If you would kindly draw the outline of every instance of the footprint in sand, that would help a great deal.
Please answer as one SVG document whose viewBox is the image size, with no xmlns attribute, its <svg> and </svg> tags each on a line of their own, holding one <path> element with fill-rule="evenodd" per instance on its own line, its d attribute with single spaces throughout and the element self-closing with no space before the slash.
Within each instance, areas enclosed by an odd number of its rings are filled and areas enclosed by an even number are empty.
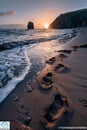
<svg viewBox="0 0 87 130">
<path fill-rule="evenodd" d="M 73 51 L 72 50 L 68 50 L 64 49 L 65 50 L 60 50 L 57 52 L 61 52 L 69 54 Z"/>
<path fill-rule="evenodd" d="M 47 108 L 49 109 L 46 109 L 46 112 L 42 120 L 40 121 L 41 125 L 50 130 L 51 129 L 55 127 L 56 123 L 57 123 L 59 118 L 61 118 L 64 113 L 67 113 L 68 107 L 69 105 L 68 104 L 67 97 L 63 96 L 59 93 L 55 95 L 53 103 Z"/>
<path fill-rule="evenodd" d="M 55 63 L 56 59 L 57 58 L 53 57 L 49 59 L 46 61 L 46 63 L 51 64 Z"/>
<path fill-rule="evenodd" d="M 48 72 L 46 76 L 48 77 L 52 77 L 54 75 L 50 72 Z"/>
<path fill-rule="evenodd" d="M 62 53 L 60 54 L 59 55 L 60 59 L 61 57 L 61 61 L 63 61 L 63 59 L 68 57 L 68 56 Z"/>
<path fill-rule="evenodd" d="M 44 77 L 42 77 L 41 87 L 44 89 L 47 89 L 45 90 L 52 88 L 52 82 L 53 84 L 52 76 L 53 76 L 52 72 L 48 72 Z"/>
<path fill-rule="evenodd" d="M 80 101 L 82 103 L 84 107 L 87 107 L 87 100 L 85 99 L 79 99 L 79 103 Z"/>
<path fill-rule="evenodd" d="M 78 51 L 76 50 L 80 47 L 76 46 L 72 46 L 73 51 Z"/>
<path fill-rule="evenodd" d="M 19 106 L 17 111 L 19 116 L 19 117 L 18 121 L 22 124 L 26 126 L 29 126 L 32 119 L 32 118 L 29 113 L 29 111 L 25 108 L 24 104 L 21 104 L 20 108 Z"/>
<path fill-rule="evenodd" d="M 15 122 L 11 122 L 11 126 L 12 130 L 32 130 L 30 127 L 26 126 L 23 124 L 16 121 Z"/>
<path fill-rule="evenodd" d="M 87 48 L 87 44 L 82 44 L 84 45 L 78 45 L 80 46 L 76 45 L 72 46 L 73 50 L 75 51 L 79 48 Z"/>
<path fill-rule="evenodd" d="M 57 65 L 54 69 L 54 71 L 58 72 L 59 73 L 66 73 L 70 71 L 70 68 L 68 66 L 61 63 Z"/>
</svg>

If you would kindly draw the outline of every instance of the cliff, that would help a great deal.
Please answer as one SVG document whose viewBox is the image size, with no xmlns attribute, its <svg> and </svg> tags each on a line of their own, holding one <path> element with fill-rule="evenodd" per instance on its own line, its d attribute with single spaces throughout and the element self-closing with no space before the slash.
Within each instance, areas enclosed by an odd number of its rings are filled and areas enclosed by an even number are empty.
<svg viewBox="0 0 87 130">
<path fill-rule="evenodd" d="M 65 13 L 60 15 L 50 24 L 49 28 L 58 29 L 74 28 L 77 27 L 83 27 L 87 26 L 87 9 L 84 9 L 76 11 Z"/>
</svg>

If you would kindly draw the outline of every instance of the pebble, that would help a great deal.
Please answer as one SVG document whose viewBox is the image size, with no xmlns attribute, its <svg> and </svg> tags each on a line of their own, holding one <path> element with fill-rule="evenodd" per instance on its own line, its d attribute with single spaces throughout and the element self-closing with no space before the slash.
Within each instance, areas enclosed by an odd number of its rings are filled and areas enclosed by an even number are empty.
<svg viewBox="0 0 87 130">
<path fill-rule="evenodd" d="M 15 96 L 14 101 L 18 101 L 19 99 L 20 98 L 16 97 Z"/>
<path fill-rule="evenodd" d="M 19 98 L 15 93 L 14 95 L 14 101 L 18 101 L 19 99 Z"/>
<path fill-rule="evenodd" d="M 27 125 L 30 123 L 31 119 L 31 117 L 29 116 L 24 119 L 24 124 Z"/>
</svg>

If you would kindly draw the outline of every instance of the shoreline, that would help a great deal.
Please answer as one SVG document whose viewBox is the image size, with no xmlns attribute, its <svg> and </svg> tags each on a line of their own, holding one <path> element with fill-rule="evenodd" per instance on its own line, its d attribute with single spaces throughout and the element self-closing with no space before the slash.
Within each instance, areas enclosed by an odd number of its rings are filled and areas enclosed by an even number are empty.
<svg viewBox="0 0 87 130">
<path fill-rule="evenodd" d="M 37 59 L 37 62 L 33 63 L 35 59 L 36 60 L 34 57 L 33 60 L 30 61 L 30 60 L 32 56 L 29 57 L 28 55 L 32 55 L 33 54 L 29 54 L 28 53 L 30 49 L 31 53 L 32 53 L 32 49 L 31 48 L 35 45 L 31 45 L 28 47 L 21 48 L 18 50 L 22 49 L 22 52 L 20 53 L 24 53 L 23 59 L 24 57 L 26 61 L 23 60 L 21 61 L 23 61 L 25 65 L 25 61 L 26 63 L 26 65 L 23 70 L 23 63 L 19 63 L 19 66 L 16 66 L 16 65 L 13 60 L 13 64 L 15 65 L 12 66 L 10 65 L 10 70 L 9 67 L 8 68 L 9 64 L 7 62 L 7 66 L 6 66 L 8 71 L 6 73 L 4 70 L 4 75 L 7 75 L 4 78 L 4 80 L 3 78 L 3 73 L 1 78 L 2 78 L 3 80 L 2 79 L 1 86 L 0 93 L 2 93 L 0 97 L 0 105 L 2 101 L 3 102 L 11 92 L 14 88 L 15 90 L 16 85 L 20 82 L 25 78 L 26 74 L 30 72 L 31 74 L 30 69 L 31 71 L 31 66 L 36 66 L 33 64 L 37 64 L 38 61 L 40 63 L 39 59 Z M 59 44 L 65 44 L 66 42 L 67 41 L 71 39 L 76 36 L 76 31 L 72 29 L 67 31 L 66 29 L 66 33 L 62 34 L 61 35 L 61 36 L 58 41 L 59 41 Z M 35 67 L 32 68 L 39 70 L 40 72 L 43 67 L 41 66 L 44 66 L 43 63 L 39 65 L 37 65 L 37 68 Z M 31 78 L 30 76 L 30 80 L 31 80 L 37 75 L 36 72 L 37 71 L 33 72 L 34 74 L 35 75 Z M 10 54 L 11 55 L 9 51 L 7 49 L 7 52 L 9 52 L 8 55 Z M 21 60 L 20 56 L 18 59 L 20 59 Z M 5 80 L 7 81 L 4 82 L 2 82 Z M 0 70 L 3 70 L 3 66 L 2 69 Z M 16 55 L 15 52 L 14 55 Z M 44 57 L 44 55 L 41 56 Z M 14 49 L 13 52 L 15 51 Z M 39 52 L 34 52 L 37 53 Z M 8 58 L 10 59 L 9 56 Z M 8 60 L 7 58 L 7 60 L 6 63 Z M 38 69 L 39 68 L 41 69 Z"/>
<path fill-rule="evenodd" d="M 17 127 L 23 128 L 26 127 L 24 120 L 27 117 L 31 117 L 31 120 L 27 126 L 31 127 L 34 130 L 40 130 L 45 128 L 43 126 L 53 129 L 55 126 L 55 130 L 58 126 L 58 123 L 60 126 L 65 125 L 71 126 L 76 125 L 85 125 L 86 127 L 86 114 L 87 114 L 86 110 L 87 110 L 85 106 L 87 105 L 86 102 L 87 97 L 86 94 L 86 82 L 87 80 L 86 75 L 87 77 L 86 68 L 86 57 L 87 59 L 86 52 L 86 48 L 81 48 L 74 51 L 73 50 L 70 54 L 62 52 L 57 52 L 58 53 L 55 57 L 52 64 L 47 63 L 45 67 L 36 78 L 36 79 L 33 80 L 31 84 L 29 84 L 29 76 L 28 74 L 26 75 L 24 80 L 20 82 L 7 98 L 0 106 L 0 120 L 9 120 L 12 122 L 11 126 L 13 130 L 17 129 L 16 128 L 15 124 L 19 125 Z M 86 41 L 87 27 L 85 31 L 84 28 L 79 34 L 79 35 L 74 38 L 73 39 L 62 46 L 61 50 L 68 49 L 68 47 L 72 49 L 71 47 L 76 45 L 85 44 Z M 53 112 L 54 104 L 56 108 L 54 112 L 57 114 L 52 114 Z M 60 55 L 58 55 L 62 53 L 65 55 L 61 55 L 63 58 L 59 57 Z M 49 117 L 52 113 L 51 119 L 52 121 L 49 120 Z M 66 100 L 69 104 L 69 107 L 65 102 Z M 51 78 L 46 78 L 47 74 Z M 14 101 L 14 97 L 16 100 L 18 97 L 18 100 Z M 82 57 L 86 55 L 85 59 Z M 80 118 L 84 117 L 84 120 Z M 85 66 L 83 67 L 80 69 L 81 66 Z M 79 92 L 77 95 L 77 91 L 80 91 Z M 68 116 L 67 117 L 67 112 L 68 112 Z M 81 61 L 82 59 L 82 63 L 80 63 Z M 80 90 L 79 90 L 79 86 L 80 86 Z M 10 107 L 11 105 L 11 109 L 9 109 Z M 60 63 L 60 66 L 56 66 L 59 65 Z M 85 34 L 82 33 L 84 32 Z M 64 56 L 66 57 L 65 59 Z M 42 78 L 45 77 L 44 79 Z M 45 83 L 42 82 L 44 81 Z M 60 108 L 59 106 L 60 103 Z M 49 107 L 51 106 L 52 108 Z"/>
</svg>

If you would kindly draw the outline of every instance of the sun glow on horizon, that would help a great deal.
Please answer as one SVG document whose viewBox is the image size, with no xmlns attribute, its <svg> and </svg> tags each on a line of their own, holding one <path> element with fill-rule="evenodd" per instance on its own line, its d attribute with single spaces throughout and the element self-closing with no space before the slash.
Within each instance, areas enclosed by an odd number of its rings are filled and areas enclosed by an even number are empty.
<svg viewBox="0 0 87 130">
<path fill-rule="evenodd" d="M 48 29 L 49 28 L 49 24 L 47 23 L 45 23 L 44 26 L 45 29 Z"/>
</svg>

